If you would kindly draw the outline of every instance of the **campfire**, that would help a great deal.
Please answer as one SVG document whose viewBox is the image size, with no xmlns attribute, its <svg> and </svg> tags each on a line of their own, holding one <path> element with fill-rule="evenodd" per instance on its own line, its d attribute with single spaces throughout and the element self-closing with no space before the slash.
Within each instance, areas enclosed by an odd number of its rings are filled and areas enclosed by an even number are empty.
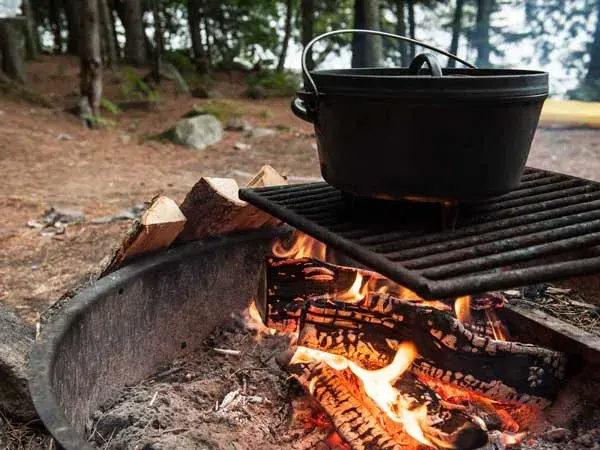
<svg viewBox="0 0 600 450">
<path fill-rule="evenodd" d="M 505 449 L 519 443 L 523 436 L 522 427 L 552 401 L 564 376 L 566 360 L 560 352 L 516 341 L 498 318 L 497 311 L 506 301 L 500 293 L 491 293 L 447 299 L 428 300 L 374 272 L 328 262 L 328 251 L 324 244 L 298 231 L 290 242 L 277 241 L 265 266 L 262 293 L 251 307 L 251 317 L 261 321 L 270 333 L 289 333 L 296 348 L 287 370 L 324 409 L 339 434 L 329 448 L 374 449 L 409 449 L 432 448 L 457 449 Z"/>
</svg>

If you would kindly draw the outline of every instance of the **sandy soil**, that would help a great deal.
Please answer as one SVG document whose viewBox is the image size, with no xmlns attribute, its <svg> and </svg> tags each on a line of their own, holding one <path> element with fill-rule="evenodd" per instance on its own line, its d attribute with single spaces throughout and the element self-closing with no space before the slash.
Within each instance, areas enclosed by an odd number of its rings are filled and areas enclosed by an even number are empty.
<svg viewBox="0 0 600 450">
<path fill-rule="evenodd" d="M 11 98 L 0 98 L 0 175 L 2 179 L 0 235 L 0 300 L 31 322 L 67 289 L 85 280 L 130 224 L 126 222 L 93 225 L 89 220 L 117 212 L 150 199 L 159 192 L 180 200 L 199 177 L 206 175 L 235 177 L 242 184 L 266 162 L 284 174 L 303 177 L 319 177 L 319 171 L 310 126 L 296 118 L 289 112 L 289 98 L 252 101 L 241 98 L 242 85 L 236 77 L 221 76 L 213 88 L 226 96 L 219 101 L 228 109 L 240 112 L 254 126 L 275 126 L 277 135 L 253 140 L 240 133 L 226 131 L 223 141 L 203 151 L 194 151 L 183 147 L 146 140 L 149 135 L 163 131 L 194 106 L 213 101 L 175 95 L 172 85 L 165 83 L 160 89 L 160 103 L 155 110 L 129 110 L 117 116 L 105 115 L 117 122 L 116 126 L 105 130 L 84 130 L 76 117 L 63 110 L 74 105 L 77 98 L 78 61 L 69 57 L 47 57 L 28 68 L 32 87 L 48 95 L 61 109 L 48 110 Z M 530 165 L 600 180 L 600 130 L 539 130 L 530 156 Z M 87 216 L 88 221 L 68 228 L 64 236 L 41 236 L 39 231 L 26 226 L 28 220 L 37 218 L 50 206 L 79 210 Z M 105 95 L 115 103 L 120 102 L 119 89 L 125 77 L 121 71 L 105 74 Z M 253 148 L 245 151 L 233 149 L 236 142 L 250 143 Z"/>
</svg>

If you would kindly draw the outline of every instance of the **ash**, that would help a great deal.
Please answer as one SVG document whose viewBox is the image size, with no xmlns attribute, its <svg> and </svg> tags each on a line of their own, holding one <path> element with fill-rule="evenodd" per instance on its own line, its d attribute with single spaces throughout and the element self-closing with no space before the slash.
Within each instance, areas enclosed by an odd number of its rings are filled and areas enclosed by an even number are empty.
<svg viewBox="0 0 600 450">
<path fill-rule="evenodd" d="M 259 448 L 280 449 L 311 449 L 331 432 L 331 425 L 323 416 L 320 409 L 289 376 L 277 361 L 290 346 L 288 336 L 259 336 L 247 327 L 244 318 L 235 317 L 212 332 L 202 347 L 184 358 L 177 360 L 137 385 L 129 388 L 114 402 L 103 407 L 94 413 L 88 424 L 89 441 L 97 448 L 139 450 L 184 450 L 188 449 L 209 450 L 255 450 Z"/>
</svg>

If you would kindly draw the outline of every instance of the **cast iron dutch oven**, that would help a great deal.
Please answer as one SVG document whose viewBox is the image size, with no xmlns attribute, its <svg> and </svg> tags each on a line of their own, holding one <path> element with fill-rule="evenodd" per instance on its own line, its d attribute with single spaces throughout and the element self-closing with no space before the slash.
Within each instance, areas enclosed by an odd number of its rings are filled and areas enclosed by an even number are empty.
<svg viewBox="0 0 600 450">
<path fill-rule="evenodd" d="M 480 200 L 504 194 L 517 186 L 526 162 L 543 103 L 548 94 L 548 74 L 538 70 L 480 69 L 457 57 L 433 46 L 401 36 L 372 30 L 337 30 L 316 37 L 304 48 L 302 66 L 307 88 L 298 92 L 292 103 L 292 111 L 300 118 L 314 124 L 322 176 L 326 181 L 344 192 L 360 196 L 393 199 L 416 199 L 452 202 Z M 306 67 L 306 54 L 315 42 L 333 34 L 358 32 L 398 38 L 436 51 L 460 62 L 469 68 L 443 69 L 431 53 L 418 54 L 408 68 L 369 68 L 308 71 Z"/>
</svg>

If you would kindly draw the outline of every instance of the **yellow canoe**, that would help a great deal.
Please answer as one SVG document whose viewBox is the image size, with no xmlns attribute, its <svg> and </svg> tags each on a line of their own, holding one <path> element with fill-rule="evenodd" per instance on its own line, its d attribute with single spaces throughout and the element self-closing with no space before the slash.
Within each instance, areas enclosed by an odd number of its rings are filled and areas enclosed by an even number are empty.
<svg viewBox="0 0 600 450">
<path fill-rule="evenodd" d="M 561 100 L 547 99 L 544 104 L 540 119 L 540 126 L 558 125 L 587 126 L 600 128 L 600 102 L 585 102 L 569 100 Z"/>
</svg>

